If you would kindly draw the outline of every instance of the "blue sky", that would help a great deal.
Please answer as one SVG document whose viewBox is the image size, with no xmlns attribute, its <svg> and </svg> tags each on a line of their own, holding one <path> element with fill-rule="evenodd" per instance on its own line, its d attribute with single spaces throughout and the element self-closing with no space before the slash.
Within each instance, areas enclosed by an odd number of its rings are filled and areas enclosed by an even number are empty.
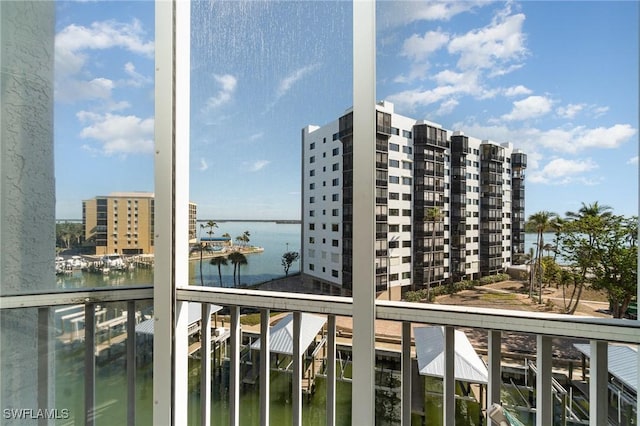
<svg viewBox="0 0 640 426">
<path fill-rule="evenodd" d="M 596 200 L 625 215 L 638 214 L 638 2 L 493 2 L 455 1 L 451 2 L 382 2 L 378 4 L 377 98 L 395 102 L 397 113 L 429 120 L 482 139 L 511 143 L 528 154 L 526 215 L 545 209 L 562 214 Z M 199 218 L 298 218 L 300 209 L 300 129 L 309 124 L 322 125 L 336 118 L 352 104 L 351 9 L 349 2 L 231 2 L 194 2 L 192 23 L 191 164 L 191 199 L 199 205 Z M 153 191 L 153 73 L 154 5 L 151 1 L 112 2 L 61 2 L 57 4 L 55 121 L 57 218 L 81 218 L 81 200 L 116 191 Z"/>
</svg>

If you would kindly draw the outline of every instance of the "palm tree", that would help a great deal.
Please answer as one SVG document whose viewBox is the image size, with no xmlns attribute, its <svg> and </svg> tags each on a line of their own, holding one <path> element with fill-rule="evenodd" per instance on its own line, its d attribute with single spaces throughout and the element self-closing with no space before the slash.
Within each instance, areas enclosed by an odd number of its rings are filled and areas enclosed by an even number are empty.
<svg viewBox="0 0 640 426">
<path fill-rule="evenodd" d="M 581 256 L 583 260 L 581 263 L 579 275 L 581 279 L 574 286 L 570 299 L 569 306 L 566 313 L 573 314 L 577 308 L 585 282 L 588 268 L 592 264 L 593 250 L 596 238 L 595 234 L 604 221 L 610 220 L 613 216 L 612 209 L 609 205 L 601 205 L 596 201 L 590 204 L 582 203 L 581 208 L 576 212 L 570 211 L 566 212 L 567 223 L 567 227 L 573 229 L 586 236 L 587 240 Z"/>
<path fill-rule="evenodd" d="M 233 264 L 234 268 L 234 286 L 240 284 L 240 265 L 244 265 L 248 263 L 245 255 L 239 252 L 235 251 L 228 256 L 228 260 Z M 238 279 L 236 284 L 236 269 L 238 273 Z"/>
<path fill-rule="evenodd" d="M 539 297 L 538 302 L 542 304 L 542 293 L 541 260 L 544 247 L 544 240 L 543 235 L 546 230 L 550 227 L 553 220 L 559 216 L 555 213 L 546 211 L 541 211 L 531 215 L 528 220 L 528 222 L 534 225 L 537 233 L 536 246 L 536 252 L 533 272 L 531 275 L 530 289 L 529 290 L 530 297 L 532 297 L 533 282 L 537 279 L 539 282 Z"/>
<path fill-rule="evenodd" d="M 220 286 L 221 287 L 223 286 L 222 281 L 221 270 L 221 266 L 225 266 L 228 265 L 227 258 L 224 256 L 215 256 L 217 257 L 213 257 L 210 261 L 210 264 L 213 265 L 217 266 L 219 274 Z"/>
<path fill-rule="evenodd" d="M 207 234 L 208 234 L 210 239 L 214 233 L 213 229 L 218 227 L 217 223 L 213 220 L 209 220 L 206 224 L 201 224 L 200 227 L 201 229 L 208 228 Z M 204 286 L 203 273 L 202 265 L 203 263 L 203 253 L 205 245 L 201 240 L 199 245 L 200 255 L 200 263 L 199 267 L 200 269 L 200 273 L 201 285 Z"/>
<path fill-rule="evenodd" d="M 424 220 L 431 223 L 431 231 L 430 250 L 429 273 L 429 277 L 427 281 L 427 300 L 430 301 L 430 292 L 431 282 L 435 277 L 435 244 L 437 223 L 444 220 L 444 213 L 438 207 L 434 207 L 427 210 Z"/>
<path fill-rule="evenodd" d="M 244 243 L 248 246 L 248 244 L 250 240 L 250 232 L 247 230 L 245 230 L 242 235 Z"/>
</svg>

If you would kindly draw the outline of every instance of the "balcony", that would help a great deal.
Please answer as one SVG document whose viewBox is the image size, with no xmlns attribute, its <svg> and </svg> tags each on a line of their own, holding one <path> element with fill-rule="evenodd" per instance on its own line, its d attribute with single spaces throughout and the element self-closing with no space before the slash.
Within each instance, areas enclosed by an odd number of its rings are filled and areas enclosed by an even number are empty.
<svg viewBox="0 0 640 426">
<path fill-rule="evenodd" d="M 554 372 L 558 372 L 552 342 L 555 338 L 588 340 L 592 356 L 588 372 L 590 394 L 588 405 L 590 425 L 606 425 L 608 412 L 608 344 L 640 344 L 640 328 L 637 322 L 487 309 L 397 302 L 376 301 L 376 319 L 395 325 L 399 331 L 395 341 L 384 344 L 399 360 L 398 413 L 403 424 L 408 424 L 412 413 L 412 397 L 418 390 L 413 388 L 411 366 L 416 362 L 415 342 L 411 333 L 417 326 L 438 325 L 445 327 L 442 417 L 446 419 L 454 419 L 456 402 L 454 371 L 455 331 L 462 329 L 486 333 L 488 337 L 486 361 L 490 377 L 480 403 L 483 408 L 499 402 L 508 407 L 508 401 L 500 398 L 501 374 L 501 340 L 511 338 L 513 332 L 536 336 L 537 348 L 531 368 L 535 371 L 535 398 L 528 414 L 536 419 L 536 424 L 550 425 L 559 413 Z M 301 424 L 307 401 L 303 396 L 308 382 L 303 381 L 305 348 L 295 343 L 300 340 L 302 315 L 310 313 L 327 319 L 327 325 L 317 338 L 326 339 L 326 354 L 323 358 L 322 379 L 326 384 L 326 400 L 325 413 L 328 425 L 342 424 L 335 416 L 339 409 L 336 385 L 342 381 L 338 348 L 350 348 L 353 352 L 371 349 L 354 346 L 355 342 L 338 332 L 336 322 L 350 319 L 354 308 L 352 298 L 199 287 L 188 287 L 177 290 L 178 305 L 184 302 L 198 302 L 202 304 L 203 319 L 198 325 L 198 330 L 212 330 L 211 315 L 214 304 L 226 308 L 230 318 L 224 340 L 228 350 L 221 361 L 228 365 L 228 424 L 238 424 L 243 417 L 242 408 L 246 402 L 242 399 L 246 348 L 242 336 L 247 330 L 239 324 L 241 307 L 260 311 L 262 320 L 258 332 L 261 342 L 258 353 L 257 377 L 273 376 L 277 368 L 265 361 L 274 358 L 270 351 L 268 321 L 271 312 L 293 312 L 293 355 L 290 359 L 292 424 Z M 129 308 L 128 312 L 136 312 L 136 303 L 153 298 L 153 289 L 149 287 L 106 289 L 22 296 L 3 296 L 0 300 L 2 312 L 37 309 L 40 324 L 52 325 L 50 312 L 59 306 L 76 305 L 82 300 L 84 324 L 83 338 L 76 341 L 84 350 L 82 381 L 84 385 L 74 391 L 84 395 L 84 414 L 74 413 L 91 424 L 106 412 L 96 404 L 97 368 L 105 351 L 119 347 L 126 366 L 135 366 L 136 349 L 141 335 L 135 331 L 140 322 L 136 315 L 123 317 L 124 329 L 99 344 L 97 338 L 102 323 L 96 319 L 97 306 L 117 302 L 125 302 Z M 199 354 L 201 368 L 189 370 L 198 373 L 200 424 L 209 424 L 213 413 L 210 403 L 211 385 L 222 378 L 213 376 L 211 348 L 220 342 L 221 334 L 204 333 L 187 348 L 178 350 L 176 364 L 186 367 L 190 354 Z M 124 371 L 126 390 L 115 403 L 121 405 L 122 424 L 134 425 L 137 409 L 136 383 L 140 380 L 138 369 L 127 367 Z M 269 424 L 271 396 L 270 381 L 258 380 L 260 424 Z M 39 397 L 47 397 L 47 374 L 40 374 Z M 51 344 L 52 334 L 41 333 L 37 346 L 46 347 Z M 190 336 L 186 322 L 175 330 Z M 39 357 L 42 368 L 47 366 L 45 350 Z M 175 378 L 186 386 L 187 374 Z M 355 390 L 359 386 L 354 378 L 352 386 Z M 382 339 L 375 344 L 382 349 Z"/>
</svg>

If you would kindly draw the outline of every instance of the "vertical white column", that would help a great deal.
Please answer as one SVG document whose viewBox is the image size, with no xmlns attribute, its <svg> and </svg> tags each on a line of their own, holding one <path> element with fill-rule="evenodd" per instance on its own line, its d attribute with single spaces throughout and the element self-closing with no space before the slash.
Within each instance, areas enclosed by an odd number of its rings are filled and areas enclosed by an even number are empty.
<svg viewBox="0 0 640 426">
<path fill-rule="evenodd" d="M 608 343 L 604 341 L 591 340 L 590 345 L 591 351 L 589 375 L 589 426 L 608 425 Z"/>
<path fill-rule="evenodd" d="M 326 402 L 326 422 L 327 426 L 335 426 L 336 422 L 336 315 L 328 315 L 327 334 L 327 379 Z"/>
<path fill-rule="evenodd" d="M 189 169 L 190 35 L 190 3 L 186 0 L 156 1 L 156 24 L 155 161 L 155 187 L 154 230 L 155 250 L 154 297 L 154 425 L 175 424 L 187 424 L 187 336 L 188 310 L 185 303 L 175 303 L 175 290 L 177 286 L 188 284 L 188 219 Z"/>
<path fill-rule="evenodd" d="M 229 426 L 239 426 L 239 408 L 240 402 L 239 398 L 240 390 L 240 343 L 241 339 L 240 316 L 240 308 L 236 306 L 230 308 L 231 320 L 230 327 L 230 370 L 229 411 Z"/>
<path fill-rule="evenodd" d="M 455 425 L 455 373 L 454 369 L 455 363 L 455 344 L 454 346 L 455 331 L 454 327 L 446 326 L 444 328 L 444 374 L 443 381 L 444 385 L 443 392 L 443 413 L 444 423 L 447 425 Z"/>
<path fill-rule="evenodd" d="M 292 389 L 293 396 L 292 424 L 295 426 L 300 426 L 302 423 L 302 385 L 303 363 L 302 351 L 300 339 L 301 327 L 301 312 L 293 312 L 293 366 Z"/>
<path fill-rule="evenodd" d="M 411 322 L 402 322 L 402 353 L 401 357 L 402 383 L 402 397 L 401 395 L 402 409 L 401 424 L 404 426 L 411 426 L 411 413 L 412 403 L 411 399 L 412 395 L 412 388 L 411 384 L 412 378 L 411 351 Z"/>
<path fill-rule="evenodd" d="M 353 251 L 352 281 L 353 289 L 353 370 L 352 401 L 352 419 L 357 419 L 358 424 L 375 425 L 375 383 L 374 379 L 375 355 L 375 251 L 375 143 L 376 139 L 375 106 L 375 37 L 375 1 L 353 1 L 353 83 L 354 87 L 353 130 L 353 219 Z"/>
<path fill-rule="evenodd" d="M 487 410 L 495 403 L 500 404 L 500 390 L 502 381 L 501 376 L 501 331 L 496 331 L 490 330 L 488 333 L 488 367 L 489 377 L 487 393 L 487 399 L 486 406 Z M 488 423 L 492 421 L 487 418 L 487 423 L 491 425 L 496 423 Z"/>
<path fill-rule="evenodd" d="M 261 311 L 261 327 L 260 331 L 261 335 L 260 358 L 260 375 L 259 379 L 260 385 L 260 426 L 269 426 L 270 418 L 270 333 L 269 325 L 270 313 L 269 308 Z"/>
<path fill-rule="evenodd" d="M 211 357 L 212 349 L 211 328 L 212 322 L 211 318 L 212 312 L 211 304 L 203 303 L 201 307 L 201 371 L 200 379 L 201 381 L 200 400 L 201 408 L 201 425 L 208 426 L 211 424 L 211 403 L 212 355 Z"/>
<path fill-rule="evenodd" d="M 552 340 L 550 336 L 537 335 L 537 357 L 536 366 L 537 370 L 536 377 L 536 426 L 545 426 L 553 424 L 553 405 L 552 382 Z"/>
</svg>

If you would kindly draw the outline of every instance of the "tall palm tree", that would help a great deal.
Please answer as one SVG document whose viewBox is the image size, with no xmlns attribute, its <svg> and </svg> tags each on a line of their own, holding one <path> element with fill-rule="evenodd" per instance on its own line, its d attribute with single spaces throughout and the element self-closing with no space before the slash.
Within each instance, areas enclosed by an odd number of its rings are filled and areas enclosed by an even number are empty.
<svg viewBox="0 0 640 426">
<path fill-rule="evenodd" d="M 214 234 L 213 229 L 218 227 L 217 223 L 213 220 L 209 220 L 206 224 L 201 224 L 200 227 L 201 229 L 208 228 L 207 234 L 208 234 L 210 239 Z M 203 271 L 202 265 L 203 263 L 203 253 L 205 246 L 201 239 L 199 246 L 200 252 L 200 266 L 199 264 L 201 285 L 204 286 Z"/>
<path fill-rule="evenodd" d="M 427 300 L 430 300 L 430 292 L 431 282 L 435 277 L 435 247 L 436 235 L 437 223 L 444 220 L 444 214 L 439 207 L 432 207 L 427 210 L 424 220 L 431 223 L 431 233 L 430 248 L 429 277 L 427 281 Z"/>
<path fill-rule="evenodd" d="M 248 263 L 245 255 L 239 252 L 235 251 L 228 256 L 228 260 L 233 264 L 234 268 L 234 286 L 239 285 L 240 283 L 240 265 L 244 265 Z M 238 279 L 236 283 L 236 270 L 237 271 Z"/>
<path fill-rule="evenodd" d="M 222 256 L 215 256 L 217 257 L 213 257 L 210 261 L 210 264 L 213 265 L 217 266 L 219 274 L 220 286 L 221 287 L 223 286 L 221 272 L 221 266 L 225 266 L 228 265 L 227 258 L 228 257 Z"/>
<path fill-rule="evenodd" d="M 552 221 L 558 217 L 556 213 L 545 211 L 541 211 L 531 215 L 527 221 L 535 226 L 537 235 L 536 242 L 536 252 L 535 259 L 529 292 L 532 298 L 533 284 L 535 280 L 539 281 L 539 297 L 538 302 L 542 304 L 542 292 L 541 261 L 544 248 L 544 233 L 551 225 Z"/>
<path fill-rule="evenodd" d="M 613 216 L 612 207 L 605 205 L 601 205 L 596 201 L 589 204 L 582 202 L 582 206 L 577 212 L 569 211 L 565 214 L 567 219 L 566 223 L 569 228 L 573 227 L 586 236 L 587 242 L 584 252 L 584 262 L 582 262 L 580 273 L 580 282 L 584 284 L 587 274 L 587 270 L 591 262 L 593 248 L 595 244 L 595 232 L 604 221 L 610 220 Z M 566 313 L 573 314 L 577 308 L 583 288 L 583 284 L 575 284 L 570 298 L 569 307 Z"/>
<path fill-rule="evenodd" d="M 250 232 L 247 230 L 245 230 L 242 235 L 244 243 L 248 246 L 248 244 L 250 240 Z"/>
</svg>

